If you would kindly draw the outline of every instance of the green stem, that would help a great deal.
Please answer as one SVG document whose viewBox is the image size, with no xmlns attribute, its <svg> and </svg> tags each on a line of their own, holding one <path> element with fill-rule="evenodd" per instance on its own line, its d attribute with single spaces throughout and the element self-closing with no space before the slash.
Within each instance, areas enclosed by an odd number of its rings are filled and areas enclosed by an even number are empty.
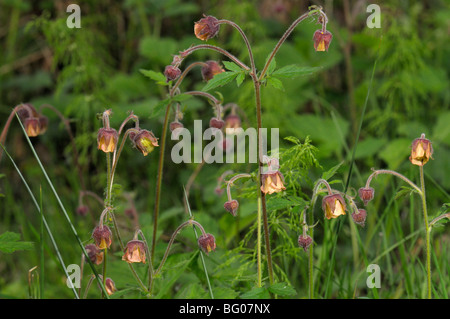
<svg viewBox="0 0 450 319">
<path fill-rule="evenodd" d="M 420 166 L 420 174 L 421 192 L 421 196 L 423 208 L 424 221 L 426 234 L 426 257 L 427 279 L 427 299 L 431 299 L 431 262 L 430 239 L 430 233 L 431 229 L 429 226 L 427 210 L 426 199 L 425 186 L 424 177 L 423 166 Z"/>
<path fill-rule="evenodd" d="M 162 179 L 164 163 L 164 155 L 165 151 L 167 130 L 168 128 L 170 111 L 171 107 L 171 103 L 169 103 L 166 108 L 165 117 L 162 132 L 160 150 L 158 167 L 156 189 L 155 201 L 154 214 L 154 219 L 152 240 L 152 244 L 150 258 L 153 263 L 156 243 L 156 237 L 158 222 L 158 218 L 160 207 L 161 189 L 162 183 Z"/>
<path fill-rule="evenodd" d="M 261 198 L 258 198 L 258 207 L 257 228 L 257 269 L 258 287 L 262 287 L 262 281 L 261 260 L 261 227 L 262 207 Z"/>
<path fill-rule="evenodd" d="M 104 253 L 103 266 L 103 279 L 102 277 L 103 286 L 107 287 L 106 286 L 106 278 L 107 262 L 107 252 L 108 248 L 104 249 Z M 102 290 L 102 298 L 104 297 L 104 293 Z"/>
</svg>

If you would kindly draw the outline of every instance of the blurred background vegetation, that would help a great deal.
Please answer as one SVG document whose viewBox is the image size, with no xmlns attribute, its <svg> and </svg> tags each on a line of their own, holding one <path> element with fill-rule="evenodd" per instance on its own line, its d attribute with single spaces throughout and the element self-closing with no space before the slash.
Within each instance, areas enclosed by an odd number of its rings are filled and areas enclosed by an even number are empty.
<svg viewBox="0 0 450 319">
<path fill-rule="evenodd" d="M 332 178 L 336 188 L 343 190 L 348 177 L 350 162 L 374 63 L 378 61 L 358 144 L 350 187 L 361 188 L 373 168 L 386 168 L 398 171 L 418 182 L 418 171 L 408 160 L 412 140 L 424 133 L 433 143 L 434 159 L 425 166 L 430 217 L 437 216 L 443 204 L 449 201 L 450 183 L 450 116 L 449 55 L 450 9 L 447 1 L 383 1 L 217 0 L 33 1 L 1 0 L 0 5 L 0 125 L 2 129 L 13 107 L 23 102 L 39 106 L 48 102 L 70 120 L 79 156 L 75 158 L 71 142 L 59 117 L 48 109 L 42 111 L 50 120 L 48 132 L 32 141 L 82 240 L 87 242 L 103 208 L 94 198 L 84 198 L 90 212 L 84 217 L 76 213 L 80 190 L 89 190 L 102 197 L 106 183 L 105 157 L 97 150 L 96 135 L 101 123 L 96 114 L 112 108 L 111 125 L 117 128 L 131 110 L 140 117 L 141 127 L 151 130 L 160 138 L 163 116 L 151 117 L 152 108 L 167 95 L 165 89 L 143 75 L 140 68 L 162 72 L 178 52 L 201 42 L 193 35 L 193 24 L 205 14 L 234 21 L 246 32 L 254 50 L 257 68 L 261 69 L 267 56 L 289 25 L 312 4 L 321 5 L 328 16 L 333 39 L 328 52 L 314 52 L 312 36 L 318 25 L 310 21 L 301 22 L 276 57 L 277 67 L 293 64 L 304 66 L 321 66 L 322 70 L 310 76 L 283 80 L 284 91 L 268 86 L 263 89 L 263 127 L 280 128 L 280 142 L 285 150 L 296 146 L 284 137 L 294 136 L 303 144 L 308 136 L 317 150 L 314 155 L 318 165 L 284 166 L 289 194 L 297 200 L 308 201 L 313 182 L 331 168 L 343 163 Z M 389 298 L 419 298 L 424 296 L 424 251 L 423 234 L 415 231 L 423 225 L 419 199 L 412 195 L 393 200 L 403 183 L 386 176 L 375 179 L 376 199 L 368 207 L 366 228 L 356 228 L 345 215 L 336 247 L 332 245 L 338 221 L 324 222 L 320 209 L 316 206 L 316 296 L 324 298 L 380 297 Z M 249 167 L 241 164 L 210 164 L 199 170 L 190 193 L 190 204 L 194 215 L 217 240 L 217 251 L 205 258 L 215 298 L 259 297 L 249 293 L 255 285 L 254 227 L 256 204 L 250 183 L 239 182 L 232 192 L 242 206 L 237 220 L 222 208 L 227 196 L 214 193 L 218 178 L 224 171 L 245 172 Z M 35 243 L 31 249 L 9 253 L 0 252 L 0 298 L 28 298 L 28 271 L 39 263 L 39 216 L 9 158 L 3 157 L 0 167 L 0 235 L 7 231 L 19 233 L 23 241 Z M 128 144 L 121 157 L 116 175 L 116 211 L 123 238 L 130 239 L 137 224 L 151 241 L 158 149 L 145 158 Z M 307 298 L 307 255 L 298 246 L 300 205 L 295 204 L 285 195 L 279 193 L 269 205 L 276 278 L 278 282 L 287 282 L 295 290 L 288 298 Z M 17 121 L 13 121 L 5 145 L 37 197 L 41 186 L 43 191 L 43 210 L 66 264 L 80 264 L 81 251 L 28 146 Z M 209 298 L 193 232 L 185 229 L 174 247 L 163 276 L 156 284 L 156 298 Z M 183 207 L 183 189 L 198 164 L 173 164 L 168 155 L 174 142 L 168 141 L 156 259 L 161 258 L 172 230 L 188 218 Z M 447 298 L 450 291 L 449 235 L 448 226 L 433 230 L 434 297 Z M 72 291 L 65 286 L 63 273 L 51 245 L 45 241 L 45 298 L 73 298 Z M 223 95 L 225 103 L 234 102 L 246 113 L 244 128 L 256 125 L 252 82 L 246 80 L 239 88 L 233 83 L 217 89 Z M 127 297 L 136 297 L 135 284 L 115 243 L 108 272 L 119 290 L 127 290 Z M 219 35 L 207 43 L 223 47 L 247 63 L 247 52 L 239 34 L 230 27 L 222 26 Z M 185 127 L 192 128 L 194 119 L 202 119 L 206 127 L 213 112 L 205 99 L 193 98 L 182 103 Z M 382 268 L 382 288 L 375 291 L 366 288 L 366 267 L 373 259 Z M 368 29 L 366 8 L 370 2 L 381 6 L 381 29 Z M 68 29 L 66 8 L 72 2 L 81 6 L 81 29 Z M 182 90 L 201 90 L 204 84 L 199 70 L 194 70 L 183 83 Z M 217 54 L 206 50 L 196 52 L 183 62 L 182 69 L 190 62 L 223 59 Z M 130 218 L 124 211 L 135 206 L 138 219 Z M 98 289 L 92 288 L 89 297 L 100 297 Z M 289 164 L 303 165 L 301 157 Z M 335 248 L 335 265 L 329 260 Z M 137 267 L 144 277 L 145 267 Z"/>
</svg>

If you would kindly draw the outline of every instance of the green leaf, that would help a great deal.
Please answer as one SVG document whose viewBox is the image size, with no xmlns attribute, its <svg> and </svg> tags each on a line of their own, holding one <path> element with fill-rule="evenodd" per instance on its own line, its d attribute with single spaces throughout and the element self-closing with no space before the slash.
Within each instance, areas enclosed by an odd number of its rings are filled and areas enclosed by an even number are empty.
<svg viewBox="0 0 450 319">
<path fill-rule="evenodd" d="M 277 70 L 272 73 L 273 78 L 274 77 L 285 78 L 293 78 L 298 76 L 309 75 L 321 69 L 321 67 L 301 67 L 297 65 L 288 65 Z"/>
<path fill-rule="evenodd" d="M 283 91 L 285 91 L 285 89 L 283 85 L 282 81 L 277 78 L 273 77 L 269 77 L 268 79 L 267 77 L 267 83 L 277 89 Z"/>
<path fill-rule="evenodd" d="M 7 253 L 12 253 L 19 250 L 28 250 L 32 249 L 34 243 L 30 242 L 26 242 L 20 241 L 20 234 L 19 234 L 12 232 L 6 232 L 0 235 L 0 252 Z"/>
<path fill-rule="evenodd" d="M 268 288 L 269 291 L 280 296 L 287 296 L 296 295 L 297 293 L 295 289 L 291 286 L 286 283 L 282 282 L 280 283 L 276 283 L 272 285 Z"/>
<path fill-rule="evenodd" d="M 242 72 L 236 77 L 236 83 L 238 87 L 241 85 L 245 78 L 245 74 L 246 73 Z"/>
<path fill-rule="evenodd" d="M 268 75 L 272 74 L 276 67 L 276 62 L 275 58 L 273 58 L 268 67 L 267 72 Z M 270 57 L 266 58 L 268 59 Z M 267 59 L 266 61 L 267 63 Z"/>
<path fill-rule="evenodd" d="M 177 94 L 179 95 L 175 95 L 172 99 L 174 101 L 181 102 L 189 99 L 192 98 L 192 95 L 188 94 Z"/>
<path fill-rule="evenodd" d="M 150 70 L 140 69 L 140 71 L 143 75 L 148 77 L 153 80 L 156 81 L 157 84 L 162 85 L 168 85 L 167 80 L 163 73 Z"/>
<path fill-rule="evenodd" d="M 242 69 L 238 66 L 238 65 L 233 62 L 225 61 L 223 61 L 223 63 L 226 69 L 227 69 L 234 72 L 240 72 L 244 70 Z"/>
<path fill-rule="evenodd" d="M 394 199 L 396 200 L 402 197 L 413 194 L 416 190 L 410 187 L 402 186 L 401 189 L 396 194 Z"/>
<path fill-rule="evenodd" d="M 329 170 L 328 171 L 323 173 L 321 178 L 328 181 L 331 177 L 335 175 L 335 174 L 344 163 L 345 162 L 342 162 L 337 165 L 333 167 Z"/>
<path fill-rule="evenodd" d="M 218 74 L 217 74 L 210 80 L 208 82 L 203 89 L 203 91 L 207 91 L 226 84 L 233 80 L 239 73 L 237 72 L 223 72 Z"/>
<path fill-rule="evenodd" d="M 241 295 L 241 298 L 244 299 L 269 299 L 270 297 L 269 291 L 264 287 L 258 287 L 260 288 L 255 288 Z"/>
</svg>

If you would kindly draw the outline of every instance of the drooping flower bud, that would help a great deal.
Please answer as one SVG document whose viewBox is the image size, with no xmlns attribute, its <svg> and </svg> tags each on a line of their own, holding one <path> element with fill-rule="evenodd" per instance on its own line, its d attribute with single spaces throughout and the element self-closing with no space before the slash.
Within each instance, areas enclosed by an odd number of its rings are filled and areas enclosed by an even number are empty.
<svg viewBox="0 0 450 319">
<path fill-rule="evenodd" d="M 96 226 L 94 230 L 92 236 L 94 240 L 96 246 L 100 249 L 105 249 L 109 248 L 112 242 L 112 233 L 108 226 L 103 225 L 101 226 Z"/>
<path fill-rule="evenodd" d="M 424 165 L 428 162 L 431 157 L 433 153 L 433 150 L 431 141 L 425 138 L 425 134 L 422 134 L 421 137 L 414 140 L 411 147 L 411 155 L 409 158 L 412 164 L 419 166 L 423 166 Z"/>
<path fill-rule="evenodd" d="M 85 249 L 88 254 L 89 258 L 93 264 L 98 265 L 102 263 L 103 261 L 104 255 L 103 251 L 98 248 L 97 247 L 97 246 L 93 244 L 89 244 L 85 246 Z"/>
<path fill-rule="evenodd" d="M 172 65 L 168 65 L 165 69 L 164 74 L 166 78 L 166 82 L 168 82 L 176 79 L 181 75 L 181 71 L 179 68 Z"/>
<path fill-rule="evenodd" d="M 184 128 L 184 126 L 181 122 L 175 121 L 174 121 L 170 123 L 169 127 L 171 132 L 173 132 L 175 129 L 180 128 Z"/>
<path fill-rule="evenodd" d="M 105 289 L 108 294 L 108 295 L 112 295 L 113 293 L 117 291 L 114 281 L 110 278 L 106 278 L 105 283 Z"/>
<path fill-rule="evenodd" d="M 214 117 L 212 118 L 211 119 L 209 124 L 211 128 L 214 128 L 221 129 L 225 124 L 226 123 L 222 120 Z"/>
<path fill-rule="evenodd" d="M 154 150 L 154 148 L 159 146 L 158 143 L 157 139 L 151 131 L 145 130 L 140 130 L 140 132 L 134 137 L 133 142 L 137 149 L 141 151 L 144 156 L 146 156 Z"/>
<path fill-rule="evenodd" d="M 81 205 L 77 207 L 76 211 L 77 215 L 84 216 L 82 217 L 86 216 L 89 210 L 89 208 L 85 205 Z"/>
<path fill-rule="evenodd" d="M 116 130 L 112 128 L 100 128 L 97 137 L 98 149 L 101 150 L 106 153 L 114 151 L 118 141 L 118 134 Z"/>
<path fill-rule="evenodd" d="M 328 31 L 323 32 L 322 30 L 316 30 L 313 36 L 314 46 L 314 47 L 316 51 L 327 51 L 332 39 L 332 34 Z"/>
<path fill-rule="evenodd" d="M 352 214 L 352 218 L 355 223 L 363 227 L 365 226 L 365 222 L 367 215 L 367 214 L 366 210 L 363 209 L 359 209 L 358 212 L 353 212 Z"/>
<path fill-rule="evenodd" d="M 198 244 L 201 249 L 207 254 L 209 254 L 209 252 L 214 251 L 216 247 L 215 239 L 213 235 L 208 233 L 205 235 L 201 235 L 198 239 Z"/>
<path fill-rule="evenodd" d="M 364 188 L 360 188 L 358 191 L 359 196 L 364 203 L 365 206 L 366 204 L 374 198 L 374 189 L 370 187 L 362 187 Z"/>
<path fill-rule="evenodd" d="M 300 235 L 298 239 L 298 243 L 299 247 L 303 248 L 305 252 L 306 251 L 312 243 L 312 238 L 308 235 Z"/>
<path fill-rule="evenodd" d="M 41 132 L 41 128 L 39 118 L 35 117 L 29 117 L 24 120 L 24 127 L 26 132 L 29 137 L 34 137 L 38 136 Z"/>
<path fill-rule="evenodd" d="M 204 63 L 206 64 L 202 67 L 201 72 L 202 76 L 205 81 L 208 81 L 212 79 L 215 75 L 220 73 L 225 72 L 218 62 L 214 61 L 210 60 L 212 61 L 208 61 Z"/>
<path fill-rule="evenodd" d="M 224 203 L 224 208 L 234 216 L 238 215 L 237 214 L 237 212 L 239 205 L 239 204 L 237 200 L 232 200 Z"/>
<path fill-rule="evenodd" d="M 127 244 L 124 251 L 124 254 L 121 259 L 129 263 L 137 263 L 141 262 L 145 264 L 146 262 L 146 251 L 145 244 L 143 241 L 137 240 L 132 240 L 127 243 Z"/>
<path fill-rule="evenodd" d="M 205 17 L 199 20 L 199 21 L 195 23 L 194 28 L 194 32 L 196 37 L 201 40 L 205 41 L 210 39 L 216 36 L 219 31 L 220 27 L 219 22 L 218 24 L 218 19 L 212 16 L 203 16 Z"/>
<path fill-rule="evenodd" d="M 346 206 L 344 200 L 340 194 L 331 194 L 333 195 L 328 195 L 323 198 L 322 205 L 322 209 L 324 210 L 325 216 L 328 219 L 336 218 L 340 216 L 341 215 L 345 215 Z"/>
</svg>

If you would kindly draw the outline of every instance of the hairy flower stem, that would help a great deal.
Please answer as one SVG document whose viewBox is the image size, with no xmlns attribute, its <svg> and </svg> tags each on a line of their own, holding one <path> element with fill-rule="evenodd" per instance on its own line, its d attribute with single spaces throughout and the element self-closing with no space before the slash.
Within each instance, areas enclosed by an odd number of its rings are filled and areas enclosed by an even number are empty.
<svg viewBox="0 0 450 319">
<path fill-rule="evenodd" d="M 177 228 L 173 233 L 170 239 L 167 247 L 162 260 L 159 266 L 155 272 L 154 273 L 155 277 L 160 272 L 166 261 L 171 247 L 176 237 L 181 230 L 185 227 L 190 225 L 194 225 L 198 226 L 203 236 L 207 235 L 202 225 L 196 221 L 191 219 L 183 223 L 179 226 Z"/>
<path fill-rule="evenodd" d="M 431 250 L 430 246 L 431 228 L 429 224 L 427 211 L 426 198 L 425 186 L 424 177 L 423 166 L 420 166 L 420 188 L 410 180 L 403 175 L 397 172 L 389 170 L 375 170 L 369 177 L 366 183 L 366 188 L 370 187 L 370 183 L 373 178 L 379 174 L 390 174 L 397 177 L 401 179 L 410 185 L 421 197 L 424 220 L 426 236 L 426 258 L 427 280 L 427 298 L 431 300 Z"/>
<path fill-rule="evenodd" d="M 426 199 L 425 185 L 424 178 L 423 166 L 420 166 L 420 177 L 421 189 L 422 193 L 421 195 L 423 210 L 424 221 L 426 234 L 426 257 L 427 279 L 427 298 L 431 300 L 431 260 L 430 239 L 431 227 L 429 226 L 427 210 Z"/>
<path fill-rule="evenodd" d="M 171 107 L 172 102 L 167 104 L 165 115 L 164 122 L 162 130 L 161 143 L 159 157 L 157 176 L 156 189 L 155 201 L 154 212 L 153 232 L 152 239 L 152 244 L 150 254 L 150 258 L 153 262 L 156 243 L 156 237 L 158 222 L 158 218 L 160 207 L 161 191 L 163 170 L 164 164 L 164 156 L 166 144 L 168 126 L 169 124 L 169 119 Z"/>
</svg>

